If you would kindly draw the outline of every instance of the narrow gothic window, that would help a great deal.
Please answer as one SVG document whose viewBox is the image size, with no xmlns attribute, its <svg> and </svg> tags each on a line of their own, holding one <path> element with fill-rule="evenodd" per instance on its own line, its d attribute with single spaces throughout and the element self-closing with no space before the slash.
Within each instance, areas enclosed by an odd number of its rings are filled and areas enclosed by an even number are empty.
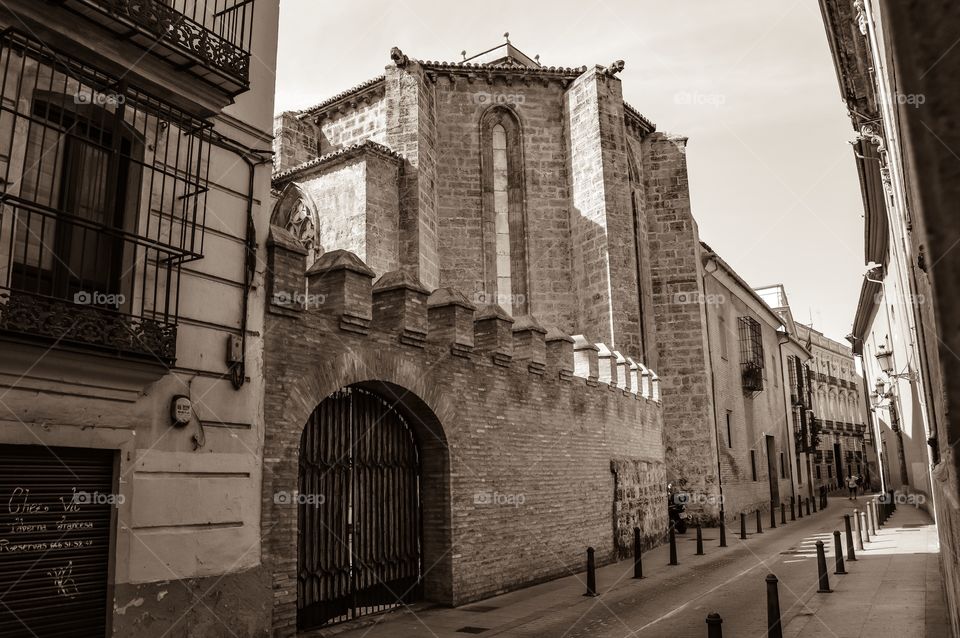
<svg viewBox="0 0 960 638">
<path fill-rule="evenodd" d="M 510 109 L 495 107 L 486 113 L 481 120 L 483 211 L 485 276 L 484 287 L 489 302 L 498 304 L 515 317 L 528 314 L 528 299 L 525 201 L 521 139 L 519 123 Z"/>
</svg>

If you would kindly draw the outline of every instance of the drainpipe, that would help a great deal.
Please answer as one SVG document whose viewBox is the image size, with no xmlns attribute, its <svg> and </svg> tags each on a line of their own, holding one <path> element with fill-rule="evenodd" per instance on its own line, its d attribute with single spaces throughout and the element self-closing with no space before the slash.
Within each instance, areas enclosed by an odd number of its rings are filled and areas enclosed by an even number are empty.
<svg viewBox="0 0 960 638">
<path fill-rule="evenodd" d="M 720 454 L 721 447 L 719 429 L 719 420 L 715 382 L 715 377 L 713 370 L 712 350 L 710 337 L 709 304 L 703 298 L 705 317 L 708 365 L 710 377 L 711 397 L 713 406 L 715 442 L 717 454 L 717 482 L 720 500 L 720 513 L 721 521 L 725 526 L 725 502 L 723 494 L 722 477 Z M 718 267 L 713 258 L 714 253 L 707 253 L 702 259 L 704 273 L 701 277 L 702 288 L 706 292 L 706 274 L 714 272 Z"/>
</svg>

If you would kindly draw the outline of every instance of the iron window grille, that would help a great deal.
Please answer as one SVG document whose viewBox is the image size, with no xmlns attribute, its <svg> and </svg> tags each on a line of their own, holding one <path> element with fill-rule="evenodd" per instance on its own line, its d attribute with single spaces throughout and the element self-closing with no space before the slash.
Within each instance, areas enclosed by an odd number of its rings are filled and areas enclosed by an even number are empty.
<svg viewBox="0 0 960 638">
<path fill-rule="evenodd" d="M 225 76 L 237 83 L 236 93 L 249 87 L 249 62 L 255 0 L 60 0 L 71 10 L 109 28 L 122 37 L 128 38 L 151 53 L 163 57 L 179 68 L 204 69 Z M 201 76 L 215 84 L 223 84 L 218 79 L 201 72 Z"/>
<path fill-rule="evenodd" d="M 742 386 L 744 391 L 748 393 L 757 393 L 762 391 L 764 386 L 764 355 L 760 323 L 750 316 L 739 317 L 739 336 Z"/>
<path fill-rule="evenodd" d="M 0 330 L 9 335 L 98 347 L 115 354 L 136 355 L 170 364 L 175 358 L 181 263 L 202 257 L 211 125 L 90 66 L 10 31 L 0 34 L 0 242 Z"/>
</svg>

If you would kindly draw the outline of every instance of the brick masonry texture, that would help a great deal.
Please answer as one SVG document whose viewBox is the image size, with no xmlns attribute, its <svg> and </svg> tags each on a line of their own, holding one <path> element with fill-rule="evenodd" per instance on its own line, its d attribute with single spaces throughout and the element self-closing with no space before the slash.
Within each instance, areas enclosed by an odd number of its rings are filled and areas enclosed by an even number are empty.
<svg viewBox="0 0 960 638">
<path fill-rule="evenodd" d="M 514 324 L 505 315 L 466 312 L 469 323 L 457 322 L 463 314 L 443 312 L 449 291 L 435 291 L 428 318 L 420 283 L 373 294 L 370 277 L 336 266 L 352 262 L 340 251 L 332 261 L 318 261 L 311 270 L 310 290 L 325 293 L 327 304 L 307 310 L 270 306 L 266 321 L 265 373 L 274 390 L 267 395 L 263 501 L 264 563 L 273 578 L 275 636 L 295 634 L 297 509 L 274 504 L 273 493 L 297 488 L 299 439 L 309 415 L 324 398 L 341 387 L 366 382 L 388 397 L 400 399 L 418 438 L 423 461 L 424 558 L 426 597 L 447 604 L 460 604 L 582 569 L 586 547 L 595 546 L 599 562 L 609 562 L 629 551 L 633 526 L 640 525 L 647 545 L 657 544 L 665 532 L 666 512 L 660 404 L 628 391 L 560 373 L 573 368 L 572 340 L 550 340 L 552 357 L 545 357 L 544 330 L 514 325 L 514 335 L 495 326 Z M 269 251 L 272 289 L 302 290 L 305 254 L 285 231 L 273 227 Z M 468 356 L 455 356 L 450 346 L 467 327 L 477 336 Z M 520 506 L 476 503 L 477 493 L 523 496 Z M 374 317 L 365 334 L 345 329 L 344 315 Z M 418 346 L 401 337 L 426 326 L 427 339 Z M 390 282 L 405 280 L 391 272 Z"/>
</svg>

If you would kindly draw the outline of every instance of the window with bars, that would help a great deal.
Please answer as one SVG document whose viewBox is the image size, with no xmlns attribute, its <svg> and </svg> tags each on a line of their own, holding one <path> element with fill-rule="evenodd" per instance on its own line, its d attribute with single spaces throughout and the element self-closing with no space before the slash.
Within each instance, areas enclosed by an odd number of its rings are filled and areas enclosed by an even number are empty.
<svg viewBox="0 0 960 638">
<path fill-rule="evenodd" d="M 756 393 L 763 390 L 764 372 L 764 354 L 761 329 L 759 322 L 749 316 L 739 317 L 739 337 L 742 386 L 744 391 L 748 393 Z"/>
<path fill-rule="evenodd" d="M 0 329 L 4 334 L 94 346 L 116 353 L 172 362 L 175 357 L 181 263 L 202 257 L 209 154 L 209 124 L 84 63 L 11 31 L 0 36 L 0 193 Z"/>
</svg>

